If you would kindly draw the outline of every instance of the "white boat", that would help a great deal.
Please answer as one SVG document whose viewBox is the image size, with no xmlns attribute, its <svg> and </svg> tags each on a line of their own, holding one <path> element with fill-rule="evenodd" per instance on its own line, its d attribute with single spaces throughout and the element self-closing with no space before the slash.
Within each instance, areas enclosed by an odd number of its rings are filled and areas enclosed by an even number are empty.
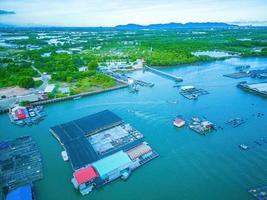
<svg viewBox="0 0 267 200">
<path fill-rule="evenodd" d="M 76 96 L 78 97 L 74 97 L 73 100 L 77 100 L 81 98 L 81 96 Z"/>
<path fill-rule="evenodd" d="M 249 147 L 248 146 L 244 144 L 240 144 L 239 147 L 240 148 L 243 150 L 247 150 Z"/>
<path fill-rule="evenodd" d="M 61 154 L 64 161 L 68 161 L 68 156 L 66 151 L 62 151 Z"/>
<path fill-rule="evenodd" d="M 180 118 L 176 118 L 173 123 L 173 125 L 179 128 L 184 126 L 185 125 L 185 121 L 184 120 Z"/>
</svg>

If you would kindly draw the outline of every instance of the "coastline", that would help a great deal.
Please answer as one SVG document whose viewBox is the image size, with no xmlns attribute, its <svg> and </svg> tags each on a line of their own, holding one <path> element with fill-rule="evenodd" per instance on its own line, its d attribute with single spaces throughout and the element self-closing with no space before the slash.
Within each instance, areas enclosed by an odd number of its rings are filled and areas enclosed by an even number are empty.
<svg viewBox="0 0 267 200">
<path fill-rule="evenodd" d="M 78 97 L 88 96 L 102 93 L 111 91 L 128 87 L 128 85 L 124 83 L 118 83 L 116 86 L 105 89 L 99 89 L 94 91 L 84 92 L 79 94 L 67 96 L 68 97 L 62 97 L 53 99 L 43 100 L 31 103 L 31 105 L 35 106 L 39 105 L 43 105 L 53 103 L 62 101 L 71 100 Z M 6 110 L 0 110 L 0 114 L 2 114 L 8 112 L 8 109 L 4 109 Z"/>
<path fill-rule="evenodd" d="M 164 69 L 176 67 L 184 67 L 193 66 L 202 65 L 202 64 L 214 62 L 219 61 L 223 61 L 233 58 L 238 58 L 242 59 L 251 58 L 267 58 L 267 56 L 256 56 L 251 55 L 247 56 L 234 56 L 221 58 L 217 59 L 219 58 L 203 61 L 198 61 L 190 63 L 184 64 L 175 64 L 171 65 L 157 66 L 150 66 L 157 69 Z"/>
</svg>

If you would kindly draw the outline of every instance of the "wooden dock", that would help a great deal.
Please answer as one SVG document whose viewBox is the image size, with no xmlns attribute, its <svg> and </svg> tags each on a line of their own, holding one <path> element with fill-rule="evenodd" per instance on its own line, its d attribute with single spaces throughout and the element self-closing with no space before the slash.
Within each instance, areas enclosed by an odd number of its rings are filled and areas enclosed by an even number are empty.
<svg viewBox="0 0 267 200">
<path fill-rule="evenodd" d="M 164 72 L 154 68 L 150 67 L 146 65 L 145 64 L 145 69 L 151 70 L 149 71 L 156 73 L 154 74 L 158 74 L 169 78 L 179 82 L 180 82 L 184 80 L 180 77 L 178 77 L 174 75 Z"/>
</svg>

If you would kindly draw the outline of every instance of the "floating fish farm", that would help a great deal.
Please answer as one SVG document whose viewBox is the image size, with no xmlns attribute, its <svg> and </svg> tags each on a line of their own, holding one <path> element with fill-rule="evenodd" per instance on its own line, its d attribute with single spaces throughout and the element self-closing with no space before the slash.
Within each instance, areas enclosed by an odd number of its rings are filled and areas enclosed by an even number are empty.
<svg viewBox="0 0 267 200">
<path fill-rule="evenodd" d="M 206 91 L 206 90 L 198 88 L 196 88 L 193 86 L 182 86 L 181 89 L 180 94 L 186 98 L 190 100 L 197 100 L 199 96 L 206 95 L 210 93 Z"/>
<path fill-rule="evenodd" d="M 136 130 L 129 124 L 125 123 L 119 116 L 108 110 L 104 110 L 104 111 L 81 118 L 67 123 L 55 126 L 50 128 L 50 131 L 59 142 L 67 153 L 73 172 L 73 177 L 71 181 L 76 189 L 83 195 L 90 193 L 93 189 L 98 188 L 118 178 L 125 179 L 130 175 L 133 170 L 157 157 L 158 155 L 144 140 L 143 134 Z"/>
<path fill-rule="evenodd" d="M 24 136 L 13 140 L 0 142 L 0 188 L 4 194 L 11 192 L 16 189 L 24 186 L 30 184 L 43 178 L 43 174 L 42 161 L 40 153 L 36 143 L 30 136 Z"/>
<path fill-rule="evenodd" d="M 202 135 L 205 135 L 216 129 L 215 125 L 209 121 L 208 121 L 205 119 L 201 119 L 197 117 L 193 117 L 192 120 L 193 121 L 189 124 L 189 128 L 198 133 Z"/>
</svg>

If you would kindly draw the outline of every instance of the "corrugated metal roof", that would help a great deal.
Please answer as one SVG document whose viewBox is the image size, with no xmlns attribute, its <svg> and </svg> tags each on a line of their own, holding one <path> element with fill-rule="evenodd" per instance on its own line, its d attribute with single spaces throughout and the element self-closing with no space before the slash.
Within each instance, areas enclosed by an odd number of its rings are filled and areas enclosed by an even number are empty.
<svg viewBox="0 0 267 200">
<path fill-rule="evenodd" d="M 93 114 L 67 123 L 62 124 L 57 126 L 51 127 L 51 131 L 52 129 L 58 137 L 60 139 L 61 143 L 66 143 L 72 140 L 77 137 L 81 137 L 82 135 L 86 135 L 101 130 L 111 127 L 114 125 L 118 125 L 118 124 L 122 123 L 122 119 L 118 116 L 112 112 L 108 110 L 104 110 L 104 111 Z"/>
<path fill-rule="evenodd" d="M 98 175 L 95 171 L 93 167 L 89 166 L 89 167 L 84 168 L 77 171 L 73 173 L 73 177 L 74 176 L 76 180 L 79 185 L 87 182 L 97 177 L 98 177 Z"/>
<path fill-rule="evenodd" d="M 32 195 L 31 186 L 29 185 L 25 185 L 27 186 L 24 186 L 14 190 L 7 194 L 6 200 L 32 200 Z"/>
<path fill-rule="evenodd" d="M 104 158 L 92 164 L 95 169 L 96 169 L 100 176 L 103 176 L 112 171 L 118 168 L 131 162 L 131 160 L 128 156 L 127 154 L 122 151 L 120 151 L 114 154 Z"/>
<path fill-rule="evenodd" d="M 146 144 L 142 143 L 142 144 L 134 148 L 129 150 L 130 151 L 127 151 L 128 156 L 133 160 L 147 153 L 152 151 L 151 147 Z"/>
</svg>

